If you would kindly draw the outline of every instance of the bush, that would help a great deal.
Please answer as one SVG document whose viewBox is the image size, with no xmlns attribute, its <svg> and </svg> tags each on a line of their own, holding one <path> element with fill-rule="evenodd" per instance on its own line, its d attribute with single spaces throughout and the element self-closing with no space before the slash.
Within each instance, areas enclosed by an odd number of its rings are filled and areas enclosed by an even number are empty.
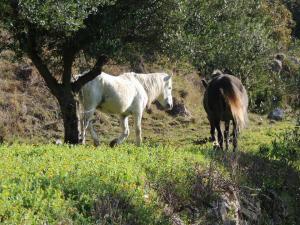
<svg viewBox="0 0 300 225">
<path fill-rule="evenodd" d="M 296 167 L 299 166 L 298 162 L 300 159 L 300 130 L 298 125 L 294 129 L 286 131 L 285 132 L 282 136 L 278 136 L 278 138 L 273 141 L 272 140 L 271 146 L 267 145 L 261 145 L 259 149 L 259 154 L 262 156 L 272 160 L 278 160 L 290 166 Z"/>
<path fill-rule="evenodd" d="M 277 74 L 270 71 L 270 63 L 273 59 L 273 55 L 279 51 L 286 51 L 291 42 L 291 28 L 293 24 L 292 16 L 289 10 L 279 1 L 252 0 L 248 1 L 225 1 L 215 0 L 211 1 L 199 0 L 195 0 L 189 2 L 185 9 L 187 18 L 185 24 L 184 29 L 187 53 L 190 57 L 193 64 L 199 71 L 203 75 L 208 78 L 214 69 L 220 69 L 226 72 L 234 75 L 241 79 L 249 93 L 250 105 L 250 109 L 256 112 L 265 113 L 271 109 L 281 105 L 284 99 L 284 94 L 285 88 L 282 88 L 283 80 Z"/>
</svg>

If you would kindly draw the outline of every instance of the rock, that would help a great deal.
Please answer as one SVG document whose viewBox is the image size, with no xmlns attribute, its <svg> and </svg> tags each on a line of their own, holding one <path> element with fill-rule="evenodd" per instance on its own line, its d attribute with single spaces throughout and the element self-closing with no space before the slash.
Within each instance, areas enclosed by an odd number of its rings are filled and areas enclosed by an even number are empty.
<svg viewBox="0 0 300 225">
<path fill-rule="evenodd" d="M 277 53 L 274 58 L 278 60 L 283 61 L 286 57 L 287 56 L 283 53 Z"/>
<path fill-rule="evenodd" d="M 262 125 L 263 124 L 263 120 L 260 116 L 259 118 L 259 121 L 257 123 L 258 125 Z"/>
<path fill-rule="evenodd" d="M 291 62 L 297 65 L 300 65 L 300 59 L 294 56 L 290 56 L 289 59 Z"/>
<path fill-rule="evenodd" d="M 24 65 L 26 66 L 20 66 L 16 71 L 16 76 L 19 80 L 28 81 L 31 79 L 32 71 L 32 67 L 28 65 Z"/>
<path fill-rule="evenodd" d="M 283 60 L 287 57 L 284 54 L 280 53 L 279 53 L 275 55 L 273 60 L 270 63 L 270 68 L 272 72 L 276 73 L 280 73 L 282 71 L 283 65 Z"/>
<path fill-rule="evenodd" d="M 173 106 L 172 110 L 167 111 L 168 114 L 172 116 L 176 116 L 191 117 L 191 113 L 190 112 L 186 107 L 184 103 L 179 101 L 175 98 L 173 100 Z"/>
<path fill-rule="evenodd" d="M 280 73 L 282 69 L 282 62 L 279 60 L 275 59 L 270 63 L 271 71 L 275 73 Z"/>
<path fill-rule="evenodd" d="M 259 190 L 251 189 L 247 189 L 239 187 L 235 187 L 229 184 L 230 185 L 223 185 L 222 191 L 224 191 L 222 195 L 216 200 L 212 204 L 215 216 L 221 220 L 223 225 L 255 225 L 260 224 L 261 216 L 262 216 L 261 205 L 257 196 Z"/>
<path fill-rule="evenodd" d="M 56 146 L 57 145 L 62 145 L 63 144 L 62 140 L 58 139 L 55 141 Z"/>
<path fill-rule="evenodd" d="M 284 110 L 279 108 L 275 108 L 272 112 L 269 113 L 268 118 L 268 119 L 273 120 L 274 120 L 278 121 L 283 120 L 284 116 Z"/>
</svg>

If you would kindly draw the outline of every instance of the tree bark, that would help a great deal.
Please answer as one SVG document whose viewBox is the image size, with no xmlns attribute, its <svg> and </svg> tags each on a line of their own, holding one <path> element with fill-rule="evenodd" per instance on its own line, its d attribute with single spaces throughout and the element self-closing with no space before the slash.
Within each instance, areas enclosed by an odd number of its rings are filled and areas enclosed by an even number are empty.
<svg viewBox="0 0 300 225">
<path fill-rule="evenodd" d="M 82 86 L 88 82 L 96 78 L 102 71 L 102 67 L 107 63 L 108 59 L 106 55 L 100 55 L 96 62 L 94 66 L 89 72 L 82 76 L 72 83 L 71 84 L 72 91 L 75 93 L 78 93 Z"/>
<path fill-rule="evenodd" d="M 75 96 L 71 89 L 72 88 L 64 88 L 59 96 L 57 96 L 59 103 L 61 109 L 64 126 L 64 142 L 70 144 L 77 144 L 80 142 L 79 137 L 78 123 L 79 119 L 77 115 L 77 111 L 76 100 Z"/>
</svg>

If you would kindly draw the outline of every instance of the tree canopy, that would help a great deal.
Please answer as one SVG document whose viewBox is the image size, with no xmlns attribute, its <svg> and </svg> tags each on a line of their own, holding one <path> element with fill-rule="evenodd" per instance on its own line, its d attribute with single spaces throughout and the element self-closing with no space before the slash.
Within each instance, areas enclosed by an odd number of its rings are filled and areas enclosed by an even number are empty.
<svg viewBox="0 0 300 225">
<path fill-rule="evenodd" d="M 2 44 L 1 49 L 12 49 L 18 53 L 25 53 L 32 61 L 45 81 L 51 92 L 57 99 L 61 107 L 64 121 L 66 142 L 77 143 L 78 137 L 75 95 L 85 83 L 93 79 L 100 74 L 103 65 L 110 59 L 116 60 L 125 59 L 131 53 L 153 55 L 158 52 L 163 53 L 172 33 L 178 24 L 173 20 L 177 19 L 172 12 L 177 9 L 177 0 L 164 0 L 160 1 L 152 0 L 147 1 L 131 0 L 91 0 L 79 1 L 69 0 L 65 1 L 11 0 L 4 0 L 0 5 L 1 29 L 8 32 L 9 38 Z M 87 74 L 72 82 L 73 64 L 81 51 L 95 60 L 94 66 Z"/>
<path fill-rule="evenodd" d="M 157 51 L 162 51 L 166 45 L 168 39 L 176 28 L 177 24 L 172 20 L 176 17 L 171 12 L 176 9 L 176 1 L 169 0 L 157 1 L 140 1 L 136 0 L 124 1 L 120 0 L 84 1 L 42 1 L 27 0 L 23 1 L 6 1 L 1 4 L 1 16 L 2 26 L 13 34 L 13 38 L 11 42 L 14 46 L 15 50 L 27 51 L 28 44 L 26 38 L 30 35 L 34 36 L 35 41 L 43 57 L 56 68 L 61 65 L 59 59 L 66 51 L 71 55 L 75 55 L 81 50 L 93 57 L 97 57 L 100 53 L 115 58 L 126 57 L 132 49 L 140 54 L 146 53 L 151 54 Z"/>
</svg>

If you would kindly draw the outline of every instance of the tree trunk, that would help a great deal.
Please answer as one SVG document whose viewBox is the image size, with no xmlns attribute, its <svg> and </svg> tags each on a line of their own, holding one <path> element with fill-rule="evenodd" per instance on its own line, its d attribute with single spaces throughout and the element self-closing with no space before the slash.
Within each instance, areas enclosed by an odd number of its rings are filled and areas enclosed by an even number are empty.
<svg viewBox="0 0 300 225">
<path fill-rule="evenodd" d="M 64 142 L 70 144 L 78 144 L 79 142 L 78 118 L 77 113 L 77 106 L 76 102 L 75 95 L 71 90 L 70 88 L 65 88 L 62 92 L 58 97 L 59 104 L 61 109 L 64 126 Z"/>
<path fill-rule="evenodd" d="M 64 142 L 70 144 L 80 144 L 79 131 L 79 122 L 77 112 L 77 106 L 75 97 L 75 93 L 78 93 L 82 86 L 96 77 L 101 73 L 102 66 L 107 62 L 108 58 L 104 55 L 100 55 L 95 64 L 93 68 L 87 73 L 83 76 L 81 76 L 75 81 L 71 82 L 72 66 L 76 52 L 73 48 L 73 45 L 69 46 L 68 44 L 63 50 L 63 64 L 64 70 L 62 76 L 62 83 L 59 83 L 48 68 L 43 59 L 40 57 L 39 52 L 43 52 L 41 49 L 37 50 L 38 48 L 34 29 L 29 29 L 29 32 L 27 40 L 27 47 L 26 51 L 34 64 L 43 78 L 47 86 L 58 101 L 60 106 L 61 111 L 64 124 Z"/>
</svg>

